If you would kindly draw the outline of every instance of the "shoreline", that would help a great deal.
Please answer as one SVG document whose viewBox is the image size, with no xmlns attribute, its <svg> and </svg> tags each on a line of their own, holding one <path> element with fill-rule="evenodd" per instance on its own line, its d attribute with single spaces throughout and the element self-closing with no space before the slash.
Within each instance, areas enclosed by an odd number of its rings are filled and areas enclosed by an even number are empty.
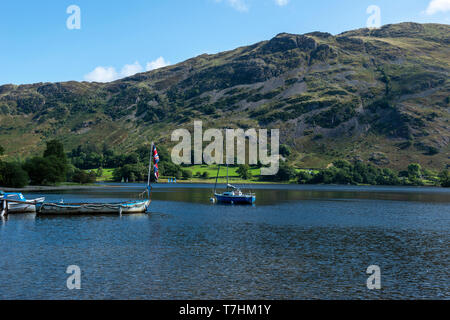
<svg viewBox="0 0 450 320">
<path fill-rule="evenodd" d="M 16 188 L 0 187 L 0 190 L 6 192 L 16 192 L 20 193 L 33 192 L 58 191 L 83 190 L 90 190 L 100 188 L 114 188 L 125 187 L 130 184 L 145 184 L 146 182 L 123 183 L 107 182 L 104 181 L 97 184 L 81 185 L 70 185 L 48 186 L 29 186 L 22 188 Z M 310 186 L 343 186 L 366 187 L 370 186 L 387 187 L 408 187 L 415 188 L 419 187 L 424 188 L 432 188 L 447 189 L 443 187 L 426 185 L 422 186 L 410 186 L 394 185 L 390 186 L 386 185 L 368 185 L 364 184 L 356 185 L 323 184 L 309 185 Z M 263 185 L 301 185 L 291 182 L 245 182 L 246 183 L 239 182 L 230 182 L 231 183 L 248 186 Z M 176 183 L 160 182 L 155 184 L 168 185 L 178 185 L 189 184 L 193 185 L 208 184 L 213 185 L 216 183 L 205 181 L 204 182 L 198 181 L 181 181 Z M 222 185 L 226 183 L 218 182 Z"/>
<path fill-rule="evenodd" d="M 5 192 L 28 192 L 49 191 L 55 191 L 76 190 L 84 190 L 93 189 L 101 187 L 109 187 L 111 186 L 104 185 L 98 184 L 100 185 L 96 185 L 76 186 L 77 185 L 72 186 L 68 185 L 56 186 L 29 186 L 22 188 L 14 188 L 0 187 L 0 191 L 1 190 Z"/>
<path fill-rule="evenodd" d="M 81 190 L 87 190 L 99 188 L 112 187 L 110 188 L 118 187 L 122 187 L 126 186 L 130 184 L 146 184 L 146 182 L 134 182 L 130 183 L 110 182 L 106 182 L 104 181 L 97 184 L 83 185 L 71 185 L 49 186 L 27 186 L 23 188 L 19 188 L 1 187 L 0 185 L 0 190 L 7 192 L 28 192 L 51 191 Z M 216 183 L 205 181 L 206 182 L 196 181 L 180 181 L 176 183 L 161 182 L 152 184 L 170 185 L 195 184 L 208 184 L 213 185 Z M 293 183 L 281 183 L 266 182 L 258 183 L 252 182 L 248 183 L 238 182 L 230 182 L 236 184 L 253 185 L 267 185 L 271 184 L 284 185 L 295 184 Z M 218 182 L 218 184 L 225 184 L 227 183 Z"/>
</svg>

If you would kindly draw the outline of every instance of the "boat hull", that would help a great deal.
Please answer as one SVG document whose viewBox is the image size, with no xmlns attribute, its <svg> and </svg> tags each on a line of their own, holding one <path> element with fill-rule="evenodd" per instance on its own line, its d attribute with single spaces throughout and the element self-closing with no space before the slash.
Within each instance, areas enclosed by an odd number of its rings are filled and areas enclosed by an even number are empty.
<svg viewBox="0 0 450 320">
<path fill-rule="evenodd" d="M 39 199 L 25 201 L 20 203 L 8 202 L 8 213 L 11 214 L 32 213 L 36 213 L 37 209 L 36 208 L 36 203 L 40 204 L 44 202 L 45 198 L 37 198 Z"/>
<path fill-rule="evenodd" d="M 238 204 L 253 204 L 257 198 L 253 195 L 231 196 L 226 196 L 218 194 L 215 194 L 215 199 L 216 197 L 217 202 L 221 203 Z"/>
<path fill-rule="evenodd" d="M 41 205 L 38 209 L 38 215 L 94 215 L 117 214 L 138 214 L 146 212 L 150 204 L 151 200 L 143 200 L 145 201 L 140 201 L 124 203 L 98 204 L 93 203 L 89 204 L 69 204 L 47 203 Z"/>
</svg>

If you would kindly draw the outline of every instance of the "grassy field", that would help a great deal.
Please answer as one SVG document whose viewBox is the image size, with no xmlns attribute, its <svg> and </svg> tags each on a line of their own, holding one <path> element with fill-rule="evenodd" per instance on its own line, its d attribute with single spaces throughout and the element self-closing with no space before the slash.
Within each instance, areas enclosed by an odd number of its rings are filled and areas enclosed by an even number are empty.
<svg viewBox="0 0 450 320">
<path fill-rule="evenodd" d="M 97 177 L 97 182 L 112 182 L 113 180 L 113 172 L 115 169 L 113 168 L 111 169 L 102 169 L 102 175 L 101 177 Z M 91 170 L 83 170 L 88 173 L 91 171 L 97 172 L 98 169 L 95 169 Z"/>
<path fill-rule="evenodd" d="M 215 183 L 218 167 L 217 165 L 194 165 L 187 167 L 183 167 L 183 170 L 189 170 L 192 174 L 192 178 L 187 180 L 179 179 L 176 182 L 183 183 Z M 269 184 L 274 183 L 269 181 L 260 181 L 260 175 L 261 171 L 260 168 L 252 167 L 250 169 L 252 177 L 247 180 L 240 178 L 237 172 L 238 167 L 228 167 L 228 182 L 232 184 Z M 102 176 L 97 178 L 97 182 L 113 182 L 113 174 L 114 168 L 109 169 L 103 169 Z M 221 166 L 218 179 L 218 183 L 223 184 L 227 182 L 227 170 L 226 166 Z M 426 186 L 435 186 L 438 179 L 437 176 L 432 180 L 422 179 L 423 184 Z M 173 177 L 161 176 L 159 180 L 160 183 L 169 183 L 169 178 L 173 180 Z M 312 173 L 317 174 L 320 170 L 312 170 L 296 168 L 297 173 L 304 171 L 309 171 Z M 297 179 L 290 180 L 292 181 L 278 182 L 282 184 L 297 183 Z M 206 171 L 208 174 L 208 178 L 201 177 Z M 72 183 L 66 183 L 63 185 L 69 185 Z M 98 169 L 94 169 L 95 173 Z M 85 170 L 88 172 L 92 170 Z"/>
<path fill-rule="evenodd" d="M 183 167 L 183 170 L 187 170 L 191 172 L 193 177 L 188 180 L 179 179 L 178 182 L 201 183 L 215 183 L 218 167 L 217 165 L 193 165 L 195 166 Z M 272 182 L 261 181 L 259 180 L 261 171 L 260 168 L 251 167 L 250 170 L 252 177 L 247 180 L 241 179 L 237 173 L 238 167 L 228 167 L 229 183 L 242 184 L 250 183 L 267 184 Z M 113 174 L 114 168 L 110 169 L 103 169 L 103 173 L 102 176 L 97 178 L 97 182 L 113 182 Z M 221 166 L 219 174 L 218 183 L 226 183 L 227 170 L 226 166 Z M 162 183 L 166 183 L 170 177 L 163 176 L 158 180 Z M 206 171 L 210 177 L 207 178 L 201 177 Z M 296 169 L 297 172 L 306 171 L 303 169 Z M 317 173 L 317 169 L 312 172 Z M 92 170 L 86 170 L 87 173 Z M 97 169 L 93 170 L 97 172 Z M 295 182 L 294 180 L 290 182 Z"/>
<path fill-rule="evenodd" d="M 194 177 L 188 181 L 190 182 L 201 183 L 214 183 L 217 175 L 218 165 L 195 165 L 193 166 L 183 168 L 183 169 L 191 171 Z M 237 172 L 238 167 L 228 167 L 228 182 L 236 184 L 244 184 L 248 183 L 269 184 L 274 182 L 261 181 L 259 180 L 261 172 L 261 168 L 251 167 L 250 170 L 252 177 L 247 180 L 240 178 Z M 219 173 L 218 183 L 226 183 L 227 170 L 226 166 L 221 166 Z M 204 172 L 208 172 L 209 178 L 205 179 L 200 177 Z M 297 172 L 303 171 L 303 169 L 296 169 Z M 295 182 L 295 180 L 288 182 L 283 183 L 290 183 Z"/>
<path fill-rule="evenodd" d="M 112 181 L 113 179 L 113 173 L 114 169 L 103 169 L 102 176 L 97 179 L 97 181 Z"/>
<path fill-rule="evenodd" d="M 218 165 L 194 165 L 187 167 L 183 167 L 183 170 L 187 170 L 191 172 L 193 177 L 188 180 L 180 180 L 180 182 L 199 183 L 215 183 L 218 169 Z M 260 168 L 252 167 L 251 166 L 250 170 L 252 177 L 247 180 L 241 179 L 237 173 L 238 167 L 228 167 L 228 182 L 236 184 L 244 184 L 253 183 L 264 184 L 269 182 L 259 181 L 259 177 L 261 172 Z M 221 166 L 219 172 L 218 183 L 227 183 L 227 166 Z M 167 182 L 167 177 L 162 177 L 159 182 Z M 209 177 L 205 178 L 201 177 L 206 171 Z"/>
<path fill-rule="evenodd" d="M 205 173 L 206 172 L 208 173 L 210 178 L 214 177 L 214 180 L 217 175 L 218 166 L 216 165 L 210 165 L 212 166 L 204 165 L 196 165 L 188 167 L 183 168 L 183 169 L 191 171 L 194 177 L 197 175 L 201 175 Z M 238 172 L 237 174 L 238 167 L 229 167 L 228 169 L 228 173 L 229 177 L 234 178 L 239 178 Z M 227 173 L 227 169 L 225 166 L 221 166 L 219 173 L 219 178 L 224 177 L 226 178 Z M 250 168 L 251 175 L 254 177 L 259 176 L 261 172 L 259 168 Z"/>
<path fill-rule="evenodd" d="M 187 167 L 183 167 L 183 170 L 187 170 L 191 172 L 193 177 L 188 180 L 179 180 L 179 182 L 202 183 L 215 183 L 218 167 L 217 165 L 194 165 Z M 229 182 L 239 184 L 251 183 L 266 184 L 271 182 L 259 181 L 261 172 L 260 168 L 251 167 L 250 170 L 252 176 L 250 179 L 246 180 L 241 179 L 237 173 L 238 167 L 228 167 Z M 109 169 L 103 169 L 102 176 L 97 178 L 97 182 L 113 182 L 113 174 L 114 168 Z M 226 166 L 221 166 L 218 181 L 220 183 L 226 183 L 227 170 Z M 162 183 L 168 182 L 168 178 L 173 178 L 162 176 L 159 181 Z M 210 177 L 207 178 L 201 177 L 206 171 Z M 296 169 L 297 172 L 306 171 L 303 169 Z M 314 174 L 318 172 L 317 170 L 313 170 Z M 86 172 L 90 172 L 92 170 L 85 170 Z M 97 171 L 99 169 L 94 169 L 93 171 Z"/>
</svg>

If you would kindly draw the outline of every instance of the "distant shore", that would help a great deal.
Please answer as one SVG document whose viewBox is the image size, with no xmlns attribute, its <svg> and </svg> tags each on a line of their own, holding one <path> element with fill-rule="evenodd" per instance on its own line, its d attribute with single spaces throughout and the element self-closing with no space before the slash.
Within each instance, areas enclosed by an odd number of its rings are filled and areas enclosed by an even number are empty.
<svg viewBox="0 0 450 320">
<path fill-rule="evenodd" d="M 104 188 L 125 187 L 130 184 L 136 183 L 140 184 L 144 184 L 147 182 L 120 183 L 119 182 L 100 182 L 96 184 L 82 185 L 68 185 L 46 186 L 29 186 L 22 188 L 9 188 L 0 186 L 0 190 L 6 192 L 19 192 L 21 193 L 34 192 L 65 191 L 70 190 L 90 190 L 98 188 Z M 266 182 L 244 181 L 229 181 L 229 183 L 240 186 L 265 185 L 300 185 L 293 182 Z M 205 180 L 204 181 L 198 180 L 181 180 L 175 183 L 168 183 L 167 180 L 152 184 L 172 185 L 191 184 L 193 185 L 198 184 L 205 184 L 214 185 L 216 182 Z M 336 184 L 316 184 L 319 185 L 342 186 L 346 186 L 348 185 Z M 351 186 L 372 186 L 368 184 L 357 184 Z M 432 187 L 443 188 L 439 186 L 427 185 L 421 186 L 422 187 Z M 226 184 L 226 181 L 218 181 L 218 184 L 222 185 Z M 402 185 L 394 185 L 391 187 L 402 187 Z M 304 184 L 304 186 L 309 185 L 313 185 L 311 184 Z M 374 185 L 377 186 L 387 186 L 385 185 Z"/>
<path fill-rule="evenodd" d="M 70 185 L 48 186 L 29 186 L 22 188 L 12 188 L 0 187 L 0 191 L 1 190 L 5 192 L 29 192 L 50 191 L 54 191 L 73 190 L 77 190 L 92 189 L 100 187 L 105 187 L 106 185 L 97 184 L 95 185 Z"/>
<path fill-rule="evenodd" d="M 139 181 L 131 183 L 124 183 L 108 181 L 103 181 L 96 184 L 80 185 L 66 185 L 44 186 L 27 186 L 23 188 L 15 188 L 1 187 L 0 185 L 0 190 L 7 192 L 30 192 L 53 191 L 78 190 L 88 190 L 97 188 L 112 187 L 123 187 L 129 184 L 138 183 L 147 183 Z M 183 184 L 209 184 L 214 185 L 216 181 L 195 179 L 191 180 L 180 180 L 175 183 L 169 183 L 166 178 L 161 181 L 153 184 L 168 184 L 172 185 Z M 230 179 L 229 183 L 240 185 L 250 185 L 273 184 L 291 184 L 286 182 L 262 182 L 235 180 L 234 181 Z M 226 184 L 226 180 L 223 181 L 219 180 L 217 184 Z"/>
</svg>

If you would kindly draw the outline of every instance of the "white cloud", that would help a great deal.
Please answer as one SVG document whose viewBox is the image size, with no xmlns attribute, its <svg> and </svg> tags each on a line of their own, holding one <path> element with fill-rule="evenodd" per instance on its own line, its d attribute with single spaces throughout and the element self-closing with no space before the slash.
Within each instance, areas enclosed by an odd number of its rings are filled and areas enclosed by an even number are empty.
<svg viewBox="0 0 450 320">
<path fill-rule="evenodd" d="M 280 6 L 284 6 L 288 4 L 289 2 L 289 0 L 275 0 L 276 4 Z"/>
<path fill-rule="evenodd" d="M 84 76 L 84 81 L 97 82 L 109 82 L 134 75 L 138 73 L 143 72 L 143 68 L 137 60 L 134 64 L 127 64 L 123 66 L 120 72 L 117 72 L 114 67 L 107 67 L 99 66 L 89 73 Z M 170 63 L 166 61 L 163 57 L 159 57 L 159 58 L 146 64 L 146 71 L 150 71 L 156 69 L 169 65 Z"/>
<path fill-rule="evenodd" d="M 149 71 L 157 69 L 170 65 L 170 62 L 166 61 L 165 60 L 163 57 L 160 57 L 155 60 L 147 63 L 146 66 L 146 71 Z"/>
<path fill-rule="evenodd" d="M 142 72 L 143 70 L 142 66 L 140 65 L 138 61 L 134 62 L 136 63 L 130 65 L 126 65 L 122 68 L 121 72 L 121 76 L 124 77 L 132 76 L 133 75 Z"/>
<path fill-rule="evenodd" d="M 95 82 L 108 82 L 116 80 L 118 78 L 118 74 L 115 69 L 116 68 L 110 67 L 104 67 L 98 66 L 100 67 L 97 67 L 91 72 L 85 75 L 84 78 L 86 81 Z"/>
<path fill-rule="evenodd" d="M 450 0 L 431 0 L 431 1 L 428 6 L 428 7 L 425 12 L 426 14 L 431 15 L 435 14 L 439 12 L 445 12 L 450 11 Z"/>
<path fill-rule="evenodd" d="M 226 2 L 233 8 L 241 12 L 247 12 L 249 9 L 249 7 L 245 1 L 246 0 L 223 0 Z M 222 2 L 222 0 L 214 0 L 217 2 Z"/>
</svg>

